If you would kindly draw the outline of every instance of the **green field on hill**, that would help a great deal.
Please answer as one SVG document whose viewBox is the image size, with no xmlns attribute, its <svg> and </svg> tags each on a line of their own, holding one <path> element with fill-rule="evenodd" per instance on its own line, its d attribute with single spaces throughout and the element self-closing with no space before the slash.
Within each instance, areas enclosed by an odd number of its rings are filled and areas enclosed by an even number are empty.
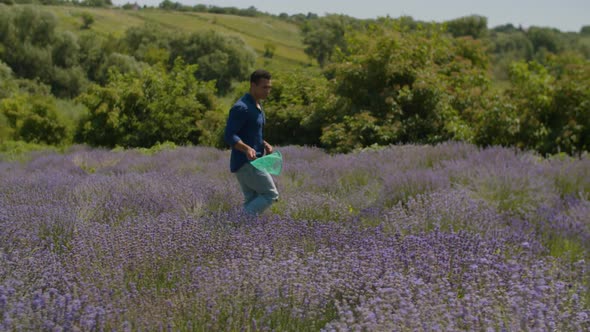
<svg viewBox="0 0 590 332">
<path fill-rule="evenodd" d="M 45 6 L 44 9 L 54 12 L 59 20 L 59 28 L 64 30 L 79 31 L 82 23 L 82 13 L 86 12 L 91 14 L 95 20 L 90 29 L 99 34 L 107 35 L 122 36 L 128 28 L 150 24 L 155 24 L 171 31 L 190 33 L 195 31 L 212 30 L 225 34 L 239 36 L 258 53 L 257 67 L 262 65 L 273 68 L 296 66 L 308 66 L 315 63 L 304 53 L 304 47 L 298 26 L 272 17 L 247 17 L 217 14 L 167 11 L 158 9 L 126 10 L 115 8 L 86 8 L 62 6 Z M 275 47 L 273 59 L 264 58 L 263 56 L 267 43 Z"/>
</svg>

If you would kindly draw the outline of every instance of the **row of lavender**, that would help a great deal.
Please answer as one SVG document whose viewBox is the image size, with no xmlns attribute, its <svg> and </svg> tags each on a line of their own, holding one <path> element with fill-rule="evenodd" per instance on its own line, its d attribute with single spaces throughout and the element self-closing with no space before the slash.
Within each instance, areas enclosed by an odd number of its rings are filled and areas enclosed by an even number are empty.
<svg viewBox="0 0 590 332">
<path fill-rule="evenodd" d="M 452 143 L 435 146 L 398 146 L 381 150 L 331 156 L 315 148 L 284 147 L 285 171 L 276 179 L 282 198 L 262 218 L 249 218 L 240 213 L 241 194 L 228 168 L 228 152 L 205 148 L 179 148 L 148 155 L 135 151 L 90 150 L 79 146 L 64 154 L 49 153 L 34 155 L 26 162 L 0 162 L 0 330 L 134 330 L 229 331 L 288 330 L 294 331 L 395 330 L 557 330 L 580 331 L 590 329 L 588 259 L 590 255 L 590 159 L 543 159 L 534 155 L 501 148 L 479 149 L 471 145 Z"/>
</svg>

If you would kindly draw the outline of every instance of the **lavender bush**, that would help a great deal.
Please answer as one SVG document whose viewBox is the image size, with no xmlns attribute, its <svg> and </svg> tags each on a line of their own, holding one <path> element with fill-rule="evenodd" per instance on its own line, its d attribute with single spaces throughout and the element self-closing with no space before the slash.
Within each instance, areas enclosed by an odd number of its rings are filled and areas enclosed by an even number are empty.
<svg viewBox="0 0 590 332">
<path fill-rule="evenodd" d="M 590 255 L 590 159 L 547 158 L 503 148 L 480 149 L 468 144 L 448 143 L 435 146 L 399 146 L 331 156 L 316 148 L 287 146 L 280 149 L 285 159 L 284 173 L 276 179 L 282 198 L 263 216 L 252 218 L 240 212 L 241 194 L 228 166 L 228 152 L 204 147 L 165 148 L 151 151 L 102 150 L 76 146 L 65 153 L 36 152 L 23 159 L 10 158 L 0 162 L 0 330 L 97 331 L 105 330 L 236 331 L 584 331 L 590 329 L 589 259 Z"/>
</svg>

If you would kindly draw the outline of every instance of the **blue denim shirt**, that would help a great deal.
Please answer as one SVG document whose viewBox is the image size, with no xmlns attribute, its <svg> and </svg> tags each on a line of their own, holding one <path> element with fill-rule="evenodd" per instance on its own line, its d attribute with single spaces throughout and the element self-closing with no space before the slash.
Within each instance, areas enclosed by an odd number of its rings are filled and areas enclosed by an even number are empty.
<svg viewBox="0 0 590 332">
<path fill-rule="evenodd" d="M 265 122 L 265 118 L 263 110 L 257 108 L 254 98 L 248 93 L 247 93 L 235 103 L 230 110 L 225 129 L 224 136 L 224 141 L 232 147 L 230 162 L 230 171 L 235 172 L 248 162 L 246 155 L 242 152 L 234 148 L 234 145 L 241 140 L 256 151 L 257 158 L 264 154 L 263 134 L 262 133 Z"/>
</svg>

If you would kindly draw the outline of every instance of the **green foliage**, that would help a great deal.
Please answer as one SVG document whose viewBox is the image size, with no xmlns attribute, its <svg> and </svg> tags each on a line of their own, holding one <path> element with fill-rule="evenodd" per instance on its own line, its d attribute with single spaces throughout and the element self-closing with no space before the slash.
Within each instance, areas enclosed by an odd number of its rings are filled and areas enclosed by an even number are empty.
<svg viewBox="0 0 590 332">
<path fill-rule="evenodd" d="M 510 23 L 502 25 L 500 25 L 495 27 L 491 29 L 492 32 L 507 33 L 512 33 L 521 30 Z"/>
<path fill-rule="evenodd" d="M 518 147 L 528 149 L 542 149 L 544 143 L 548 137 L 550 128 L 547 127 L 547 123 L 553 97 L 553 86 L 554 80 L 545 67 L 536 62 L 526 63 L 522 62 L 513 64 L 510 71 L 511 86 L 508 90 L 507 93 L 518 112 L 518 118 L 519 127 L 516 144 Z"/>
<path fill-rule="evenodd" d="M 78 64 L 79 55 L 80 47 L 77 40 L 77 36 L 72 33 L 68 31 L 63 33 L 56 37 L 52 49 L 52 57 L 54 65 L 60 67 L 65 68 L 69 68 L 74 66 Z"/>
<path fill-rule="evenodd" d="M 451 39 L 444 36 L 441 30 L 435 27 L 414 31 L 404 31 L 393 21 L 392 29 L 373 25 L 368 32 L 351 35 L 347 42 L 348 52 L 340 52 L 326 74 L 335 82 L 334 90 L 338 100 L 332 112 L 331 124 L 324 128 L 321 140 L 326 147 L 335 151 L 344 152 L 376 143 L 382 145 L 411 142 L 433 143 L 455 138 L 471 140 L 474 134 L 470 130 L 469 123 L 483 107 L 489 83 L 486 72 L 487 58 L 481 45 L 471 39 Z"/>
<path fill-rule="evenodd" d="M 479 113 L 475 119 L 476 129 L 474 140 L 475 143 L 481 146 L 511 146 L 516 145 L 518 135 L 520 128 L 520 121 L 518 117 L 518 113 L 516 108 L 507 97 L 498 92 L 494 96 L 489 99 L 484 111 Z"/>
<path fill-rule="evenodd" d="M 142 63 L 137 61 L 134 57 L 127 55 L 114 52 L 106 56 L 102 62 L 96 70 L 96 81 L 102 84 L 107 84 L 107 83 L 112 72 L 115 72 L 124 74 L 139 75 L 141 71 L 148 67 Z"/>
<path fill-rule="evenodd" d="M 31 158 L 32 154 L 29 152 L 40 151 L 48 151 L 55 152 L 62 151 L 63 149 L 52 146 L 42 144 L 23 142 L 25 141 L 17 141 L 8 140 L 4 141 L 0 141 L 0 160 L 5 161 L 26 161 Z M 0 119 L 3 117 L 0 113 Z"/>
<path fill-rule="evenodd" d="M 544 240 L 549 250 L 551 256 L 563 258 L 569 260 L 567 261 L 575 262 L 583 259 L 586 254 L 586 249 L 584 245 L 584 240 L 576 237 L 557 236 L 553 234 L 544 234 Z"/>
<path fill-rule="evenodd" d="M 195 32 L 191 34 L 174 35 L 155 25 L 147 25 L 128 29 L 123 40 L 128 52 L 137 58 L 150 64 L 167 63 L 171 66 L 174 59 L 180 57 L 190 64 L 199 64 L 199 70 L 196 74 L 197 79 L 205 81 L 215 80 L 218 91 L 223 94 L 229 91 L 234 80 L 244 80 L 251 71 L 256 59 L 256 54 L 248 47 L 242 39 L 234 36 L 226 36 L 212 30 L 208 31 Z M 275 52 L 268 48 L 269 52 Z"/>
<path fill-rule="evenodd" d="M 199 144 L 218 148 L 222 149 L 227 147 L 227 145 L 224 141 L 223 137 L 226 121 L 226 115 L 224 112 L 217 110 L 209 110 L 204 113 L 202 118 L 196 122 L 197 128 L 200 133 Z"/>
<path fill-rule="evenodd" d="M 55 17 L 47 13 L 42 16 L 40 12 L 30 7 L 24 7 L 4 8 L 0 7 L 0 13 L 3 23 L 0 29 L 4 32 L 0 36 L 0 43 L 6 51 L 2 53 L 2 60 L 10 66 L 16 75 L 28 78 L 40 77 L 48 79 L 52 65 L 51 56 L 51 51 L 48 45 L 53 40 L 56 21 Z"/>
<path fill-rule="evenodd" d="M 450 33 L 455 37 L 459 37 L 470 36 L 475 39 L 479 39 L 486 36 L 488 31 L 487 22 L 487 18 L 482 16 L 476 15 L 472 15 L 464 17 L 458 18 L 447 22 L 447 28 Z"/>
<path fill-rule="evenodd" d="M 168 141 L 177 144 L 199 144 L 201 133 L 196 123 L 202 119 L 205 112 L 215 108 L 214 89 L 211 83 L 198 82 L 193 76 L 197 67 L 193 65 L 186 65 L 179 58 L 170 72 L 161 67 L 148 67 L 138 75 L 114 73 L 105 87 L 93 85 L 86 94 L 81 95 L 80 100 L 89 110 L 89 116 L 82 121 L 78 130 L 77 140 L 96 146 L 150 147 L 159 142 Z"/>
<path fill-rule="evenodd" d="M 81 16 L 82 18 L 83 23 L 82 24 L 81 29 L 90 29 L 90 27 L 95 21 L 94 16 L 91 14 L 87 12 L 83 12 Z"/>
<path fill-rule="evenodd" d="M 158 7 L 162 9 L 169 10 L 182 10 L 184 6 L 181 3 L 177 2 L 173 2 L 169 0 L 165 0 L 161 2 Z"/>
<path fill-rule="evenodd" d="M 118 42 L 111 36 L 108 38 L 104 38 L 92 32 L 84 32 L 78 37 L 79 49 L 79 63 L 90 80 L 96 82 L 103 84 L 107 81 L 109 55 L 115 53 L 117 46 L 115 45 Z"/>
<path fill-rule="evenodd" d="M 60 97 L 72 97 L 78 95 L 83 89 L 87 80 L 86 73 L 79 68 L 79 48 L 76 36 L 70 32 L 58 32 L 57 27 L 58 20 L 54 14 L 47 11 L 43 11 L 31 6 L 8 8 L 0 7 L 0 15 L 2 19 L 0 25 L 0 50 L 7 50 L 0 53 L 0 59 L 10 66 L 16 76 L 31 79 L 37 79 L 51 86 L 54 95 Z"/>
<path fill-rule="evenodd" d="M 159 142 L 152 146 L 148 148 L 139 148 L 136 150 L 143 154 L 148 155 L 153 155 L 163 151 L 170 151 L 174 150 L 178 147 L 175 143 L 167 141 L 161 143 Z"/>
<path fill-rule="evenodd" d="M 345 34 L 347 30 L 356 27 L 361 27 L 358 21 L 350 17 L 342 15 L 327 15 L 321 18 L 307 21 L 302 27 L 303 41 L 306 46 L 305 53 L 317 60 L 322 67 L 329 63 L 333 53 L 337 49 L 346 49 L 346 41 Z"/>
<path fill-rule="evenodd" d="M 487 29 L 487 18 L 475 15 L 455 19 L 443 24 L 420 22 L 408 17 L 360 20 L 340 15 L 319 16 L 315 14 L 281 15 L 282 20 L 276 20 L 252 7 L 244 9 L 197 5 L 192 7 L 165 0 L 160 7 L 194 13 L 177 13 L 159 10 L 129 12 L 93 8 L 74 12 L 66 7 L 0 6 L 0 99 L 35 99 L 38 95 L 70 99 L 84 92 L 92 81 L 108 89 L 122 77 L 145 79 L 144 71 L 160 72 L 148 66 L 164 66 L 171 72 L 177 57 L 200 68 L 194 74 L 197 81 L 213 81 L 220 95 L 230 96 L 237 82 L 247 79 L 255 64 L 264 66 L 275 74 L 273 93 L 265 103 L 268 121 L 265 130 L 266 137 L 279 145 L 294 144 L 317 145 L 341 152 L 394 143 L 433 143 L 451 139 L 473 142 L 483 146 L 494 145 L 514 146 L 546 153 L 580 154 L 589 147 L 588 90 L 589 29 L 584 26 L 579 33 L 563 33 L 556 29 L 537 27 L 526 29 L 509 24 Z M 221 136 L 226 113 L 207 106 L 193 122 L 194 135 L 183 141 L 222 147 Z M 307 55 L 316 59 L 325 70 L 324 74 L 310 63 L 305 71 L 293 66 L 305 63 L 301 40 L 294 41 L 294 24 L 299 24 Z M 4 113 L 0 118 L 0 139 L 12 139 L 22 134 Z M 59 105 L 57 112 L 60 118 L 78 119 L 87 110 L 66 102 L 66 112 Z M 153 141 L 153 138 L 116 139 L 130 145 Z M 214 13 L 247 16 L 264 16 L 263 24 L 244 17 L 219 16 Z M 86 16 L 93 18 L 92 29 L 78 29 Z M 85 6 L 103 6 L 110 1 L 94 0 L 78 4 Z M 42 128 L 42 120 L 28 121 L 29 128 Z M 251 47 L 266 58 L 257 60 Z M 71 132 L 71 121 L 66 121 L 66 132 Z M 61 1 L 45 0 L 43 4 L 55 4 Z M 138 82 L 133 91 L 143 91 Z M 113 100 L 117 92 L 111 87 Z M 217 30 L 205 32 L 210 26 Z M 487 73 L 493 73 L 493 83 Z"/>
<path fill-rule="evenodd" d="M 11 68 L 0 60 L 0 99 L 6 97 L 10 95 L 12 91 L 16 90 L 16 85 L 13 79 L 13 74 Z"/>
<path fill-rule="evenodd" d="M 266 43 L 265 46 L 264 57 L 268 58 L 272 58 L 274 56 L 276 49 L 276 45 L 272 43 Z"/>
<path fill-rule="evenodd" d="M 533 53 L 534 51 L 532 42 L 528 39 L 525 33 L 520 31 L 516 31 L 511 33 L 495 33 L 492 42 L 492 51 L 497 54 L 507 55 L 511 54 L 516 56 L 520 59 L 525 59 L 529 60 L 532 59 Z"/>
<path fill-rule="evenodd" d="M 532 27 L 527 30 L 527 35 L 533 46 L 535 52 L 538 52 L 544 49 L 545 50 L 552 53 L 556 53 L 562 50 L 563 46 L 562 47 L 563 41 L 559 34 L 559 30 L 548 28 Z"/>
<path fill-rule="evenodd" d="M 3 119 L 5 131 L 4 136 L 8 133 L 12 135 L 11 140 L 21 140 L 28 142 L 41 144 L 56 145 L 67 144 L 71 136 L 64 122 L 60 117 L 57 110 L 55 98 L 43 96 L 34 96 L 22 94 L 15 94 L 14 96 L 0 100 L 0 113 L 5 118 Z"/>
<path fill-rule="evenodd" d="M 0 61 L 0 99 L 7 98 L 12 96 L 17 93 L 36 95 L 49 96 L 50 94 L 50 87 L 37 81 L 15 78 L 11 69 L 9 66 Z"/>
<path fill-rule="evenodd" d="M 77 96 L 80 92 L 84 91 L 87 85 L 87 80 L 86 75 L 82 68 L 78 66 L 67 69 L 56 67 L 53 69 L 53 78 L 51 84 L 52 91 L 55 91 L 54 95 L 63 98 L 69 98 Z"/>
<path fill-rule="evenodd" d="M 2 113 L 0 113 L 0 142 L 5 142 L 11 140 L 14 135 L 13 131 L 14 131 L 11 127 L 6 116 Z"/>
<path fill-rule="evenodd" d="M 580 154 L 584 151 L 590 151 L 590 61 L 574 54 L 555 57 L 550 61 L 550 67 L 555 73 L 557 79 L 554 92 L 554 98 L 548 124 L 552 130 L 546 151 L 552 153 L 563 151 L 569 154 Z"/>
<path fill-rule="evenodd" d="M 379 119 L 372 116 L 370 112 L 365 111 L 351 116 L 344 116 L 343 121 L 329 124 L 324 129 L 321 138 L 322 144 L 328 147 L 334 152 L 340 152 L 344 153 L 348 152 L 375 144 L 379 144 L 383 137 L 388 134 L 387 129 L 393 128 L 383 128 L 379 123 Z"/>
<path fill-rule="evenodd" d="M 80 5 L 84 6 L 93 7 L 104 7 L 113 5 L 111 0 L 82 0 L 80 3 Z"/>
<path fill-rule="evenodd" d="M 123 38 L 122 41 L 126 48 L 128 53 L 140 60 L 151 64 L 164 63 L 168 63 L 170 56 L 170 44 L 173 38 L 171 34 L 161 27 L 153 24 L 147 24 L 141 27 L 134 27 L 127 29 Z"/>
<path fill-rule="evenodd" d="M 484 38 L 489 44 L 495 78 L 499 80 L 509 80 L 509 73 L 511 62 L 528 61 L 534 60 L 542 64 L 546 65 L 546 60 L 551 56 L 573 51 L 578 53 L 587 59 L 590 59 L 590 44 L 581 30 L 580 34 L 565 32 L 563 33 L 557 29 L 533 26 L 526 30 L 521 27 L 515 27 L 511 24 L 497 27 L 491 30 L 489 37 Z"/>
<path fill-rule="evenodd" d="M 490 49 L 494 57 L 493 68 L 496 79 L 508 80 L 508 74 L 511 63 L 517 61 L 529 61 L 533 59 L 534 55 L 534 50 L 532 42 L 530 41 L 525 33 L 514 28 L 514 30 L 504 30 L 509 32 L 493 32 L 490 41 Z"/>
<path fill-rule="evenodd" d="M 215 80 L 216 87 L 219 92 L 223 94 L 229 91 L 233 80 L 245 80 L 251 72 L 255 63 L 256 55 L 253 50 L 248 47 L 243 40 L 235 36 L 225 36 L 212 30 L 209 31 L 197 32 L 187 35 L 180 36 L 172 41 L 171 46 L 171 58 L 182 57 L 188 64 L 198 64 L 199 70 L 196 74 L 197 79 L 204 81 L 210 81 Z"/>
<path fill-rule="evenodd" d="M 326 124 L 325 111 L 333 100 L 328 82 L 323 76 L 315 76 L 304 70 L 273 73 L 273 88 L 271 94 L 264 104 L 267 121 L 265 128 L 265 138 L 274 144 L 281 145 L 295 144 L 300 145 L 320 145 L 321 127 Z"/>
<path fill-rule="evenodd" d="M 481 122 L 490 121 L 487 126 L 495 122 L 497 135 L 504 135 L 503 145 L 511 144 L 526 149 L 532 149 L 545 154 L 564 152 L 571 154 L 587 151 L 590 146 L 590 115 L 590 62 L 575 54 L 563 55 L 549 57 L 545 66 L 537 62 L 519 62 L 512 65 L 510 72 L 510 86 L 507 90 L 503 102 L 496 105 L 502 112 L 495 121 L 488 116 Z M 482 140 L 490 142 L 493 131 L 489 131 L 488 138 Z"/>
</svg>

